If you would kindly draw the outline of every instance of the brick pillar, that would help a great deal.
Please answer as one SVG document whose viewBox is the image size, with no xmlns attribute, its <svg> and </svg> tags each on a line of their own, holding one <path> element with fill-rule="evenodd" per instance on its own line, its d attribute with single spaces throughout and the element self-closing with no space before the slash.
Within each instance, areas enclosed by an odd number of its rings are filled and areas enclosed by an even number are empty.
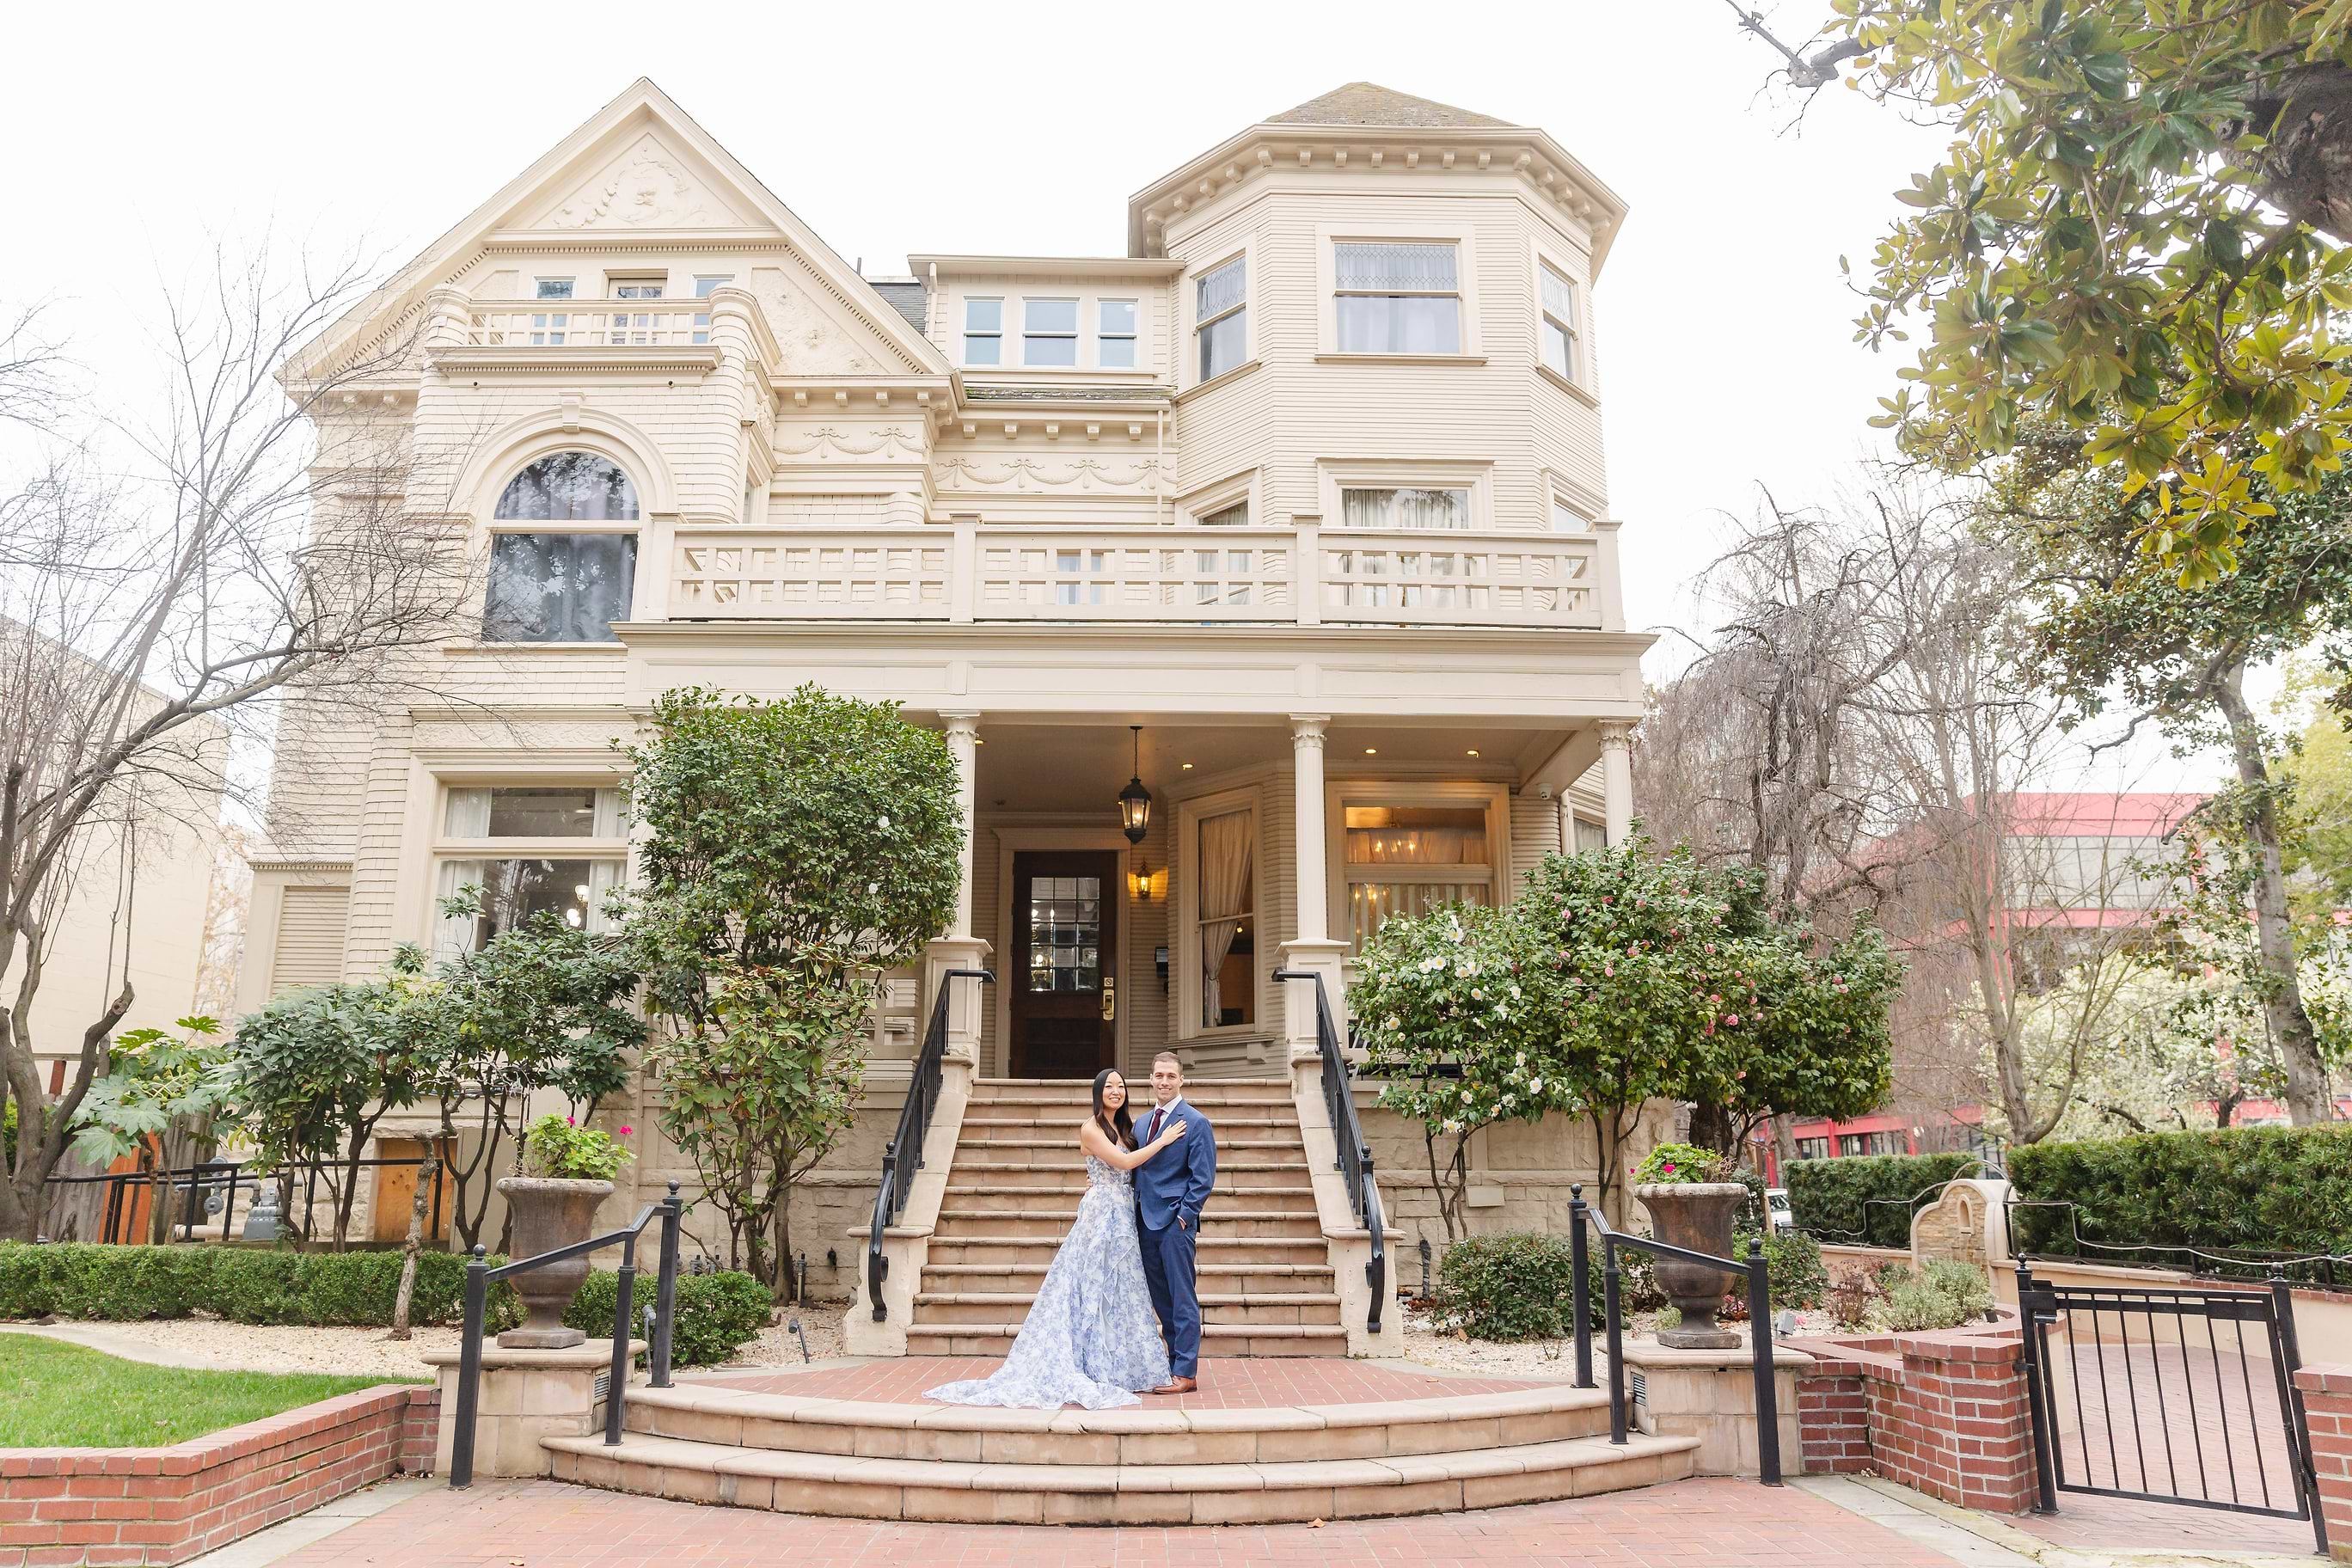
<svg viewBox="0 0 2352 1568">
<path fill-rule="evenodd" d="M 2352 1364 L 2323 1364 L 2302 1367 L 2294 1379 L 2305 1400 L 2320 1505 L 2328 1532 L 2333 1561 L 2352 1563 Z"/>
<path fill-rule="evenodd" d="M 1968 1507 L 2005 1513 L 2022 1513 L 2032 1507 L 2035 1493 L 2029 1399 L 2021 1340 L 1943 1334 L 1898 1335 L 1896 1342 L 1911 1396 L 1907 1415 L 1931 1436 L 1929 1464 L 1941 1474 L 1913 1482 L 1930 1493 Z"/>
</svg>

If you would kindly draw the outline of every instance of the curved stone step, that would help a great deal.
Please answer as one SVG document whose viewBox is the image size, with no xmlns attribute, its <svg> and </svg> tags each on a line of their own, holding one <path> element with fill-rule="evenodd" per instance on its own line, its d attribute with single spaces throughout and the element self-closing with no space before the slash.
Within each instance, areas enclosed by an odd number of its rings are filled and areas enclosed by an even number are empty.
<svg viewBox="0 0 2352 1568">
<path fill-rule="evenodd" d="M 1074 1153 L 1069 1158 L 1045 1159 L 959 1160 L 950 1167 L 949 1190 L 973 1184 L 1056 1188 L 1075 1181 L 1083 1186 L 1087 1178 Z M 1278 1163 L 1255 1160 L 1221 1160 L 1213 1192 L 1222 1194 L 1254 1188 L 1276 1188 L 1291 1192 L 1312 1193 L 1311 1175 L 1304 1163 Z"/>
<path fill-rule="evenodd" d="M 1224 1324 L 1207 1321 L 1203 1316 L 1201 1353 L 1204 1359 L 1312 1356 L 1343 1358 L 1348 1354 L 1347 1331 L 1342 1324 Z M 919 1318 L 909 1322 L 907 1332 L 908 1355 L 979 1356 L 1000 1358 L 1008 1353 L 1021 1324 L 1002 1320 L 992 1322 L 924 1322 Z"/>
<path fill-rule="evenodd" d="M 1198 1296 L 1205 1325 L 1338 1326 L 1340 1322 L 1340 1299 L 1336 1293 L 1306 1291 L 1254 1293 L 1202 1292 Z M 912 1326 L 916 1329 L 969 1323 L 1023 1323 L 1034 1300 L 1034 1291 L 923 1290 L 916 1296 Z"/>
<path fill-rule="evenodd" d="M 612 1447 L 596 1436 L 547 1437 L 555 1479 L 619 1490 L 806 1514 L 946 1522 L 1208 1524 L 1349 1519 L 1480 1508 L 1588 1495 L 1681 1478 L 1690 1473 L 1698 1439 L 1636 1436 L 1621 1447 L 1591 1436 L 1447 1453 L 1248 1463 L 1084 1464 L 966 1462 L 784 1451 L 651 1436 L 631 1436 Z"/>
<path fill-rule="evenodd" d="M 1306 1292 L 1329 1293 L 1336 1275 L 1329 1264 L 1272 1264 L 1205 1265 L 1196 1270 L 1196 1285 L 1202 1294 L 1232 1297 Z M 1050 1266 L 1046 1262 L 1017 1263 L 982 1261 L 956 1263 L 927 1262 L 922 1272 L 921 1289 L 944 1293 L 971 1292 L 1013 1294 L 1032 1299 Z"/>
<path fill-rule="evenodd" d="M 970 1236 L 1045 1237 L 1058 1240 L 1066 1237 L 1077 1219 L 1077 1209 L 1039 1205 L 1022 1207 L 967 1207 L 951 1201 L 944 1206 L 934 1226 L 934 1237 Z M 1320 1241 L 1323 1236 L 1319 1217 L 1312 1211 L 1242 1209 L 1215 1205 L 1202 1212 L 1200 1242 L 1243 1237 L 1277 1237 Z"/>
<path fill-rule="evenodd" d="M 1057 1210 L 1073 1213 L 1089 1185 L 1082 1176 L 1067 1177 L 1059 1184 L 991 1182 L 991 1168 L 983 1167 L 952 1173 L 944 1191 L 950 1205 L 971 1204 L 992 1207 L 1052 1204 Z M 1314 1215 L 1318 1210 L 1311 1184 L 1301 1182 L 1294 1185 L 1222 1185 L 1213 1189 L 1211 1200 L 1220 1213 L 1229 1206 L 1244 1210 L 1280 1210 Z"/>
<path fill-rule="evenodd" d="M 1318 1236 L 1311 1240 L 1283 1237 L 1203 1237 L 1197 1246 L 1196 1265 L 1203 1269 L 1223 1264 L 1270 1263 L 1328 1266 L 1329 1252 L 1327 1241 Z M 1056 1237 L 989 1236 L 934 1236 L 929 1242 L 926 1262 L 954 1264 L 979 1262 L 1050 1263 L 1060 1242 Z"/>
</svg>

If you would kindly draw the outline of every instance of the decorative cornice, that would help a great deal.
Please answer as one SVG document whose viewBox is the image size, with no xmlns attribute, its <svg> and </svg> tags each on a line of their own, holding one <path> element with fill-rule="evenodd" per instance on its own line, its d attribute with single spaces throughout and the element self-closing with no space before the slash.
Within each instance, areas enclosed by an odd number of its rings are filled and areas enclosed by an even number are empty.
<svg viewBox="0 0 2352 1568">
<path fill-rule="evenodd" d="M 720 361 L 719 350 L 710 344 L 632 347 L 459 347 L 429 351 L 427 362 L 444 374 L 461 374 L 506 375 L 537 374 L 564 374 L 591 372 L 688 374 L 698 379 L 717 368 Z"/>
<path fill-rule="evenodd" d="M 919 279 L 927 276 L 929 268 L 949 276 L 996 276 L 1034 278 L 1108 278 L 1173 277 L 1183 272 L 1185 262 L 1158 257 L 1075 258 L 950 255 L 909 255 L 909 269 Z"/>
</svg>

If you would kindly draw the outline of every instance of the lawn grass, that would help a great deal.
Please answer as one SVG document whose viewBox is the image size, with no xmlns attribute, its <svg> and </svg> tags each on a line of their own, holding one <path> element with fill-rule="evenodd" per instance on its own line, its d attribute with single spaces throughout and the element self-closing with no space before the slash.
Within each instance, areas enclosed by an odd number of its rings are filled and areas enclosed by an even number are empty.
<svg viewBox="0 0 2352 1568">
<path fill-rule="evenodd" d="M 0 1332 L 0 1447 L 162 1447 L 396 1379 L 312 1373 L 286 1374 L 175 1368 L 132 1362 L 77 1345 L 29 1334 Z"/>
</svg>

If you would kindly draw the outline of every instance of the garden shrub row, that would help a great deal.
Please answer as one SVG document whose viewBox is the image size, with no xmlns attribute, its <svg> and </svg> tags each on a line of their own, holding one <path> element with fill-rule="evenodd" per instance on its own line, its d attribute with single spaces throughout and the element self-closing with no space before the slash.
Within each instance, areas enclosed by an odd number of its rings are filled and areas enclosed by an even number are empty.
<svg viewBox="0 0 2352 1568">
<path fill-rule="evenodd" d="M 1573 1331 L 1573 1257 L 1569 1237 L 1527 1231 L 1465 1238 L 1451 1245 L 1444 1254 L 1430 1310 L 1439 1327 L 1459 1330 L 1471 1339 L 1506 1342 L 1565 1337 Z M 1762 1234 L 1773 1306 L 1806 1309 L 1819 1305 L 1829 1286 L 1818 1246 L 1805 1236 L 1778 1236 Z M 1655 1310 L 1667 1302 L 1648 1253 L 1626 1247 L 1620 1251 L 1620 1309 L 1628 1312 Z M 1589 1311 L 1596 1332 L 1604 1327 L 1605 1287 L 1601 1247 L 1593 1245 L 1588 1261 Z M 1736 1237 L 1732 1255 L 1744 1258 L 1759 1237 L 1751 1230 Z M 1745 1283 L 1734 1282 L 1733 1292 L 1745 1300 Z"/>
<path fill-rule="evenodd" d="M 0 1319 L 57 1317 L 123 1322 L 209 1315 L 237 1322 L 269 1325 L 387 1327 L 391 1321 L 402 1263 L 399 1252 L 312 1254 L 203 1246 L 124 1246 L 0 1243 Z M 771 1309 L 767 1289 L 745 1274 L 722 1272 L 679 1278 L 673 1346 L 677 1365 L 720 1363 L 766 1325 Z M 417 1325 L 456 1323 L 462 1317 L 465 1258 L 449 1253 L 422 1254 L 412 1298 L 411 1321 Z M 593 1334 L 610 1333 L 618 1276 L 599 1270 L 592 1275 L 566 1315 L 566 1321 Z M 494 1286 L 488 1316 L 493 1330 L 520 1322 L 520 1305 L 509 1286 Z M 650 1303 L 653 1280 L 650 1273 L 639 1276 L 638 1300 Z"/>
<path fill-rule="evenodd" d="M 2145 1246 L 2335 1254 L 2352 1252 L 2352 1127 L 2238 1128 L 2204 1132 L 2168 1132 L 2015 1147 L 2009 1152 L 2009 1172 L 2019 1205 L 2011 1209 L 2014 1244 L 2025 1254 L 2081 1255 L 2159 1266 L 2186 1267 L 2187 1257 L 2104 1252 L 2080 1241 L 2116 1247 Z M 2039 1202 L 2073 1205 L 2037 1208 Z"/>
<path fill-rule="evenodd" d="M 1978 1157 L 1964 1153 L 1848 1157 L 1790 1163 L 1785 1176 L 1796 1225 L 1818 1242 L 1908 1249 L 1913 1212 L 1933 1198 L 1944 1184 L 1979 1170 Z"/>
</svg>

